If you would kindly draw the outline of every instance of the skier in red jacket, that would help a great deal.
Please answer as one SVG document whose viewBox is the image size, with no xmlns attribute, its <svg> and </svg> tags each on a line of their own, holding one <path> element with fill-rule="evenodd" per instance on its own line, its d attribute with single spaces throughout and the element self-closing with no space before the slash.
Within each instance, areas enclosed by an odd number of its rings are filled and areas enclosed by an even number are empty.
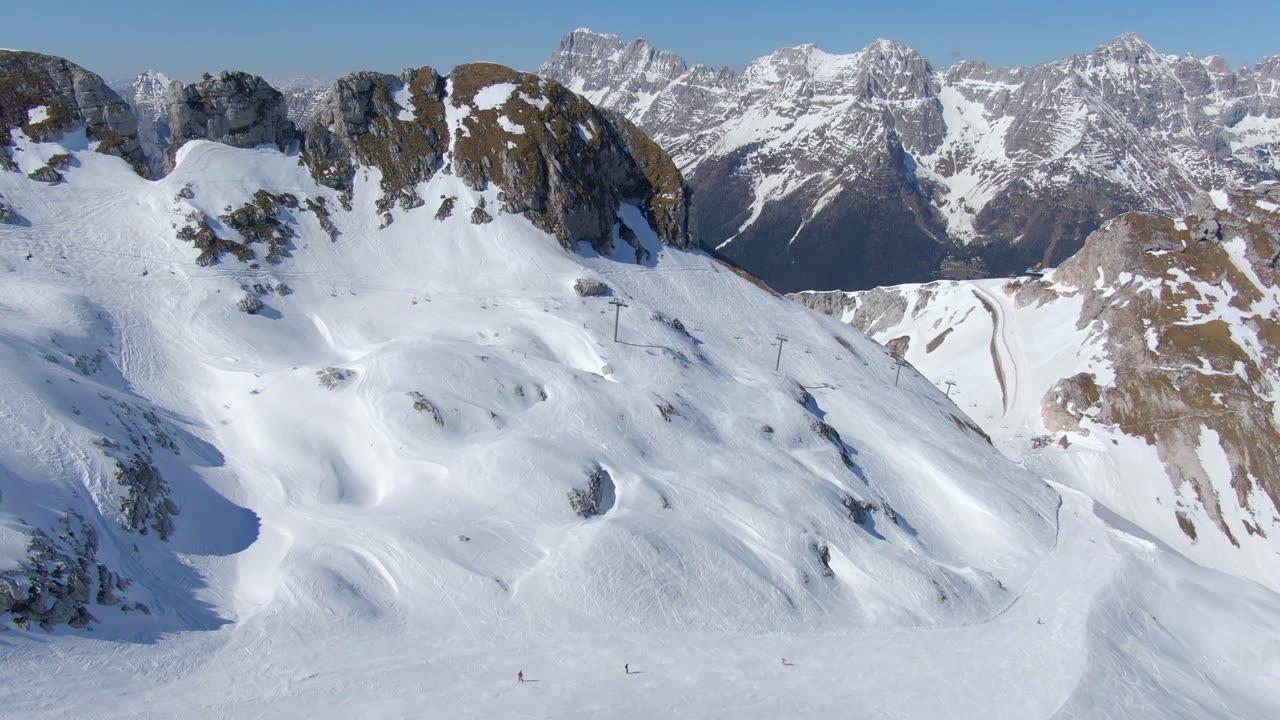
<svg viewBox="0 0 1280 720">
<path fill-rule="evenodd" d="M 517 676 L 518 678 L 518 682 L 523 684 L 524 680 L 524 675 L 522 669 L 521 671 L 519 671 Z"/>
</svg>

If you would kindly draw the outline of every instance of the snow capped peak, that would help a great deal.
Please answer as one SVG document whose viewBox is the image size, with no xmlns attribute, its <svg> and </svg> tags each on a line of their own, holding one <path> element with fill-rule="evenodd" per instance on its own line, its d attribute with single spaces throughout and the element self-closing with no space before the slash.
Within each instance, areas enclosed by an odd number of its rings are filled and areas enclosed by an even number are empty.
<svg viewBox="0 0 1280 720">
<path fill-rule="evenodd" d="M 167 115 L 167 94 L 169 87 L 174 81 L 164 73 L 150 68 L 138 74 L 121 93 L 124 99 L 132 106 L 143 121 L 162 122 Z"/>
<path fill-rule="evenodd" d="M 1106 55 L 1133 62 L 1140 62 L 1144 60 L 1165 57 L 1134 32 L 1125 32 L 1112 40 L 1097 47 L 1093 53 Z"/>
<path fill-rule="evenodd" d="M 1190 53 L 1188 53 L 1182 57 L 1187 61 L 1199 62 L 1207 69 L 1216 73 L 1228 73 L 1231 69 L 1225 57 L 1216 54 L 1208 55 L 1201 59 Z"/>
<path fill-rule="evenodd" d="M 550 56 L 539 70 L 539 74 L 563 80 L 570 89 L 583 95 L 595 104 L 613 108 L 620 107 L 647 108 L 656 94 L 690 72 L 684 58 L 674 53 L 657 49 L 642 38 L 626 42 L 616 35 L 597 33 L 583 28 L 562 36 L 558 50 Z M 617 78 L 625 78 L 623 82 L 613 82 Z"/>
<path fill-rule="evenodd" d="M 1271 55 L 1263 58 L 1255 65 L 1255 69 L 1258 74 L 1279 85 L 1280 85 L 1280 55 Z"/>
<path fill-rule="evenodd" d="M 906 44 L 886 39 L 880 38 L 867 45 L 860 53 L 867 54 L 875 53 L 885 57 L 898 58 L 910 61 L 924 60 L 924 56 L 912 47 Z"/>
<path fill-rule="evenodd" d="M 134 82 L 139 83 L 159 83 L 166 86 L 172 81 L 170 77 L 158 70 L 150 69 L 142 71 L 135 79 Z"/>
</svg>

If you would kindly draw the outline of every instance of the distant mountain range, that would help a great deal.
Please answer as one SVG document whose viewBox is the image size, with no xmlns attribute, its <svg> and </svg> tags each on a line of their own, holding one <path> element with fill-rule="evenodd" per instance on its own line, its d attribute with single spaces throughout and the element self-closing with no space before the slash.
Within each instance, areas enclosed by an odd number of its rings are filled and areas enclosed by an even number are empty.
<svg viewBox="0 0 1280 720">
<path fill-rule="evenodd" d="M 1131 33 L 1086 53 L 1030 67 L 999 68 L 970 60 L 939 69 L 910 47 L 883 39 L 849 55 L 832 55 L 812 45 L 784 48 L 750 63 L 742 72 L 688 64 L 679 56 L 646 43 L 580 29 L 568 34 L 539 71 L 637 123 L 673 156 L 695 189 L 702 240 L 780 290 L 851 289 L 945 277 L 1003 274 L 1040 262 L 1050 266 L 1068 257 L 1106 220 L 1134 208 L 1181 215 L 1199 190 L 1250 185 L 1280 176 L 1280 57 L 1268 57 L 1253 67 L 1229 68 L 1223 58 L 1165 55 Z"/>
</svg>

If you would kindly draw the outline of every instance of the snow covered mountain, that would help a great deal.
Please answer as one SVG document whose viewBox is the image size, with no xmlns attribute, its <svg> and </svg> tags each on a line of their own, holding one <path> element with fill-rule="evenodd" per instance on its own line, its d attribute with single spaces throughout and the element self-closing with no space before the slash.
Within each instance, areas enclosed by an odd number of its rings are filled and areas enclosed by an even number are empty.
<svg viewBox="0 0 1280 720">
<path fill-rule="evenodd" d="M 140 74 L 132 81 L 120 89 L 121 96 L 133 109 L 138 121 L 138 136 L 146 154 L 153 173 L 158 175 L 162 170 L 164 153 L 169 144 L 170 134 L 168 122 L 168 109 L 167 90 L 172 81 L 169 77 L 155 70 L 148 70 Z"/>
<path fill-rule="evenodd" d="M 333 81 L 317 78 L 303 77 L 295 78 L 274 79 L 269 82 L 284 95 L 289 119 L 301 128 L 308 127 L 318 116 L 325 104 L 333 86 Z"/>
<path fill-rule="evenodd" d="M 954 383 L 954 396 L 1007 454 L 1042 474 L 1089 494 L 1198 561 L 1280 588 L 1280 409 L 1280 290 L 1275 262 L 1280 255 L 1280 183 L 1248 191 L 1206 194 L 1193 200 L 1189 217 L 1176 219 L 1134 212 L 1114 219 L 1090 236 L 1083 249 L 1042 280 L 947 282 L 880 288 L 858 293 L 801 293 L 794 299 L 853 324 L 906 358 L 936 383 Z"/>
<path fill-rule="evenodd" d="M 167 123 L 168 112 L 167 103 L 167 90 L 173 80 L 166 75 L 156 70 L 147 70 L 140 74 L 121 90 L 121 95 L 134 109 L 140 121 L 147 120 L 153 123 Z"/>
<path fill-rule="evenodd" d="M 1220 58 L 1164 55 L 1130 33 L 1090 52 L 1033 67 L 997 68 L 970 61 L 939 69 L 906 45 L 881 40 L 852 55 L 831 55 L 811 45 L 786 48 L 752 62 L 740 72 L 694 65 L 645 43 L 579 29 L 567 35 L 539 72 L 627 116 L 670 152 L 698 194 L 701 234 L 708 243 L 779 290 L 856 289 L 949 276 L 1003 275 L 1037 263 L 1056 264 L 1079 249 L 1088 234 L 1112 217 L 1135 208 L 1181 215 L 1196 192 L 1280 178 L 1280 56 L 1234 71 Z"/>
<path fill-rule="evenodd" d="M 370 717 L 834 716 L 855 705 L 920 717 L 1268 717 L 1280 710 L 1278 641 L 1280 595 L 1192 563 L 1087 498 L 1006 460 L 954 403 L 855 329 L 786 301 L 697 247 L 688 193 L 672 159 L 626 120 L 600 110 L 555 82 L 489 64 L 341 77 L 300 143 L 278 93 L 255 77 L 227 71 L 176 89 L 171 173 L 148 180 L 118 97 L 87 72 L 53 57 L 0 51 L 0 79 L 27 72 L 22 84 L 0 82 L 6 171 L 0 171 L 0 439 L 0 717 L 348 717 L 354 705 Z"/>
</svg>

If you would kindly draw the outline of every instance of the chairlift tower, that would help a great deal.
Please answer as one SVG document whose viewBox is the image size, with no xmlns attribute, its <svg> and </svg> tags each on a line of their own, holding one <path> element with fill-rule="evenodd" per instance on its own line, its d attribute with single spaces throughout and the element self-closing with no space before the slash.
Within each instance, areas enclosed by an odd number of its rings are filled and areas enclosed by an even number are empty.
<svg viewBox="0 0 1280 720">
<path fill-rule="evenodd" d="M 618 342 L 618 336 L 620 317 L 620 310 L 625 307 L 630 307 L 620 299 L 615 298 L 608 303 L 615 307 L 615 330 L 613 339 L 615 343 Z"/>
<path fill-rule="evenodd" d="M 894 356 L 894 360 L 896 365 L 895 380 L 895 387 L 898 386 L 901 368 L 906 364 L 906 361 L 902 358 L 898 356 Z"/>
</svg>

